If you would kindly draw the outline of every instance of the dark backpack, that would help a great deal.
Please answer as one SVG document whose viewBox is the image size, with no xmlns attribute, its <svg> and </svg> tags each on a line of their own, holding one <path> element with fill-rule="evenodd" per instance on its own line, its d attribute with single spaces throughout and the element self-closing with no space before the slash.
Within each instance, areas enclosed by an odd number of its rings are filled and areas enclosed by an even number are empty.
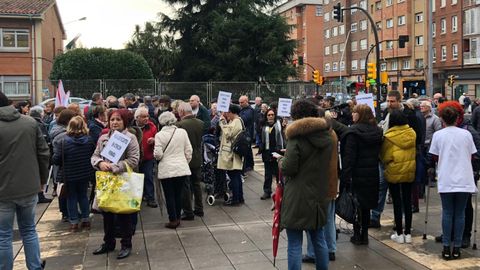
<svg viewBox="0 0 480 270">
<path fill-rule="evenodd" d="M 239 118 L 242 124 L 242 130 L 237 136 L 234 141 L 232 145 L 232 150 L 233 152 L 241 157 L 243 157 L 247 156 L 247 151 L 251 151 L 251 138 L 250 138 L 248 130 L 246 129 L 242 119 L 240 118 Z"/>
</svg>

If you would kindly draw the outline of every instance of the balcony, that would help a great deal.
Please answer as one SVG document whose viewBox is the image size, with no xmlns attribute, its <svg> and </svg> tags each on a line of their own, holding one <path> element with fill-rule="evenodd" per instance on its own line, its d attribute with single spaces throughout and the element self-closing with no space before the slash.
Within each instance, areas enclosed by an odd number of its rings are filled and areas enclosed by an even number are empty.
<svg viewBox="0 0 480 270">
<path fill-rule="evenodd" d="M 477 53 L 468 52 L 464 52 L 463 58 L 464 60 L 464 65 L 473 65 L 480 64 L 480 55 L 477 51 Z"/>
</svg>

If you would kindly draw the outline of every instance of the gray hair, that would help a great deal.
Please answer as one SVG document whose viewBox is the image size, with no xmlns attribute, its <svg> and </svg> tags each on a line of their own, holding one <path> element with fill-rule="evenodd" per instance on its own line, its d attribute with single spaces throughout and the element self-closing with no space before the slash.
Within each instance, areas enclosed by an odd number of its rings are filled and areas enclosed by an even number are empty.
<svg viewBox="0 0 480 270">
<path fill-rule="evenodd" d="M 38 118 L 42 118 L 44 111 L 45 110 L 41 107 L 39 106 L 35 106 L 30 109 L 29 114 L 31 117 Z"/>
<path fill-rule="evenodd" d="M 158 119 L 161 126 L 170 126 L 177 122 L 177 120 L 175 116 L 172 112 L 166 111 L 161 114 Z"/>
<path fill-rule="evenodd" d="M 429 108 L 430 111 L 432 109 L 432 105 L 431 102 L 427 101 L 422 101 L 421 104 L 423 106 L 425 106 Z"/>
<path fill-rule="evenodd" d="M 415 98 L 411 98 L 406 101 L 406 102 L 410 104 L 415 108 L 419 108 L 420 104 L 419 100 L 418 102 L 418 99 Z"/>
<path fill-rule="evenodd" d="M 139 106 L 135 111 L 134 116 L 135 120 L 141 113 L 144 113 L 148 115 L 149 113 L 148 109 L 147 108 L 142 106 L 142 107 Z"/>
<path fill-rule="evenodd" d="M 192 108 L 190 104 L 186 102 L 183 102 L 179 104 L 177 111 L 182 111 L 186 114 L 192 114 L 193 112 Z"/>
</svg>

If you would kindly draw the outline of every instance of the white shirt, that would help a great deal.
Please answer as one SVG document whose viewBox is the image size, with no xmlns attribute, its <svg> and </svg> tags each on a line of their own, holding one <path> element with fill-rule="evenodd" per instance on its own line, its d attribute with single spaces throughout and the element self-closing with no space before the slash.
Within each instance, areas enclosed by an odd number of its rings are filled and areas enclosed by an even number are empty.
<svg viewBox="0 0 480 270">
<path fill-rule="evenodd" d="M 447 127 L 434 133 L 433 136 L 429 152 L 438 156 L 438 193 L 445 193 L 462 192 L 473 193 L 477 191 L 474 182 L 473 170 L 471 163 L 472 154 L 477 152 L 472 136 L 468 130 L 456 127 Z"/>
</svg>

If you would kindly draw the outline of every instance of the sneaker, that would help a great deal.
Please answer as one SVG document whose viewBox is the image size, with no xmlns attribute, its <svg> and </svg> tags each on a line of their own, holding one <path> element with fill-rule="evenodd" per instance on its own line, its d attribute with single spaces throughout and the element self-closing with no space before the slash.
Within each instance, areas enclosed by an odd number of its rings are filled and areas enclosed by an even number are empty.
<svg viewBox="0 0 480 270">
<path fill-rule="evenodd" d="M 443 241 L 443 235 L 439 235 L 441 236 L 436 236 L 435 238 L 435 242 L 440 243 Z"/>
<path fill-rule="evenodd" d="M 449 260 L 451 259 L 451 255 L 450 246 L 444 246 L 443 249 L 442 254 L 442 258 L 445 260 Z"/>
<path fill-rule="evenodd" d="M 405 243 L 405 236 L 402 234 L 398 235 L 397 233 L 391 235 L 391 240 L 395 241 L 397 243 L 401 244 Z"/>
<path fill-rule="evenodd" d="M 412 239 L 411 234 L 406 234 L 405 237 L 405 243 L 412 243 Z"/>
<path fill-rule="evenodd" d="M 37 203 L 39 204 L 46 203 L 51 203 L 52 201 L 52 199 L 49 199 L 45 197 L 43 197 L 39 199 Z"/>
<path fill-rule="evenodd" d="M 262 200 L 266 200 L 271 198 L 271 194 L 265 193 L 259 198 Z"/>
</svg>

